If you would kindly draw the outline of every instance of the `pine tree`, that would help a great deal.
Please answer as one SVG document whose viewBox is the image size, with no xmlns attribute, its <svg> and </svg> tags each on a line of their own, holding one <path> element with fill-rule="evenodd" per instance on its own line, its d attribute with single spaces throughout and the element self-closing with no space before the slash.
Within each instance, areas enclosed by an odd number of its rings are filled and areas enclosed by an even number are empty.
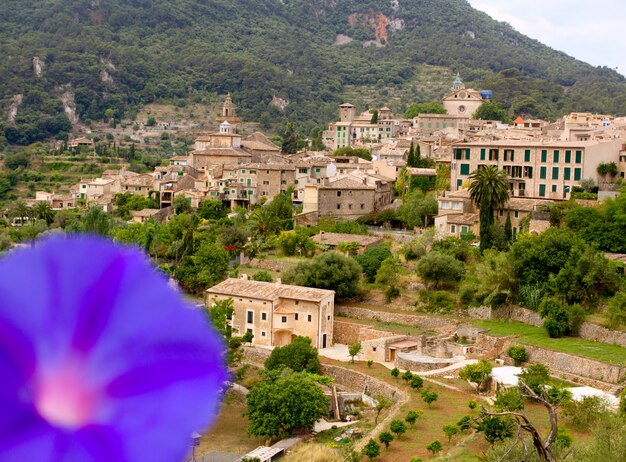
<svg viewBox="0 0 626 462">
<path fill-rule="evenodd" d="M 512 243 L 513 238 L 512 227 L 510 212 L 508 212 L 504 228 L 505 237 L 508 243 Z"/>
<path fill-rule="evenodd" d="M 411 142 L 411 143 L 407 159 L 407 167 L 416 167 L 415 150 L 413 142 Z"/>
</svg>

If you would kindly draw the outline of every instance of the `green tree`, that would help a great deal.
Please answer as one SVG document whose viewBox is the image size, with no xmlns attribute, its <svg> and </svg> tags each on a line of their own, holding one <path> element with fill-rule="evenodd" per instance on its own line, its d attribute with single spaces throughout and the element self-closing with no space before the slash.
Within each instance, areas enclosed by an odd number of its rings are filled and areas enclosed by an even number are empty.
<svg viewBox="0 0 626 462">
<path fill-rule="evenodd" d="M 382 411 L 389 408 L 393 405 L 393 402 L 388 398 L 385 395 L 379 394 L 375 396 L 376 404 L 375 409 L 376 411 L 375 424 L 377 424 L 378 419 Z"/>
<path fill-rule="evenodd" d="M 197 272 L 197 281 L 203 289 L 210 287 L 223 280 L 226 276 L 229 266 L 229 262 L 230 258 L 228 252 L 220 245 L 205 241 L 198 248 L 193 258 L 195 269 Z"/>
<path fill-rule="evenodd" d="M 391 421 L 390 426 L 390 430 L 397 435 L 398 439 L 402 434 L 404 434 L 407 430 L 405 422 L 399 419 L 395 419 Z"/>
<path fill-rule="evenodd" d="M 407 158 L 406 166 L 412 168 L 417 167 L 416 163 L 414 142 L 411 142 Z"/>
<path fill-rule="evenodd" d="M 370 461 L 379 456 L 380 454 L 380 446 L 375 440 L 371 439 L 369 441 L 364 447 L 362 451 L 363 455 L 364 455 L 369 458 Z"/>
<path fill-rule="evenodd" d="M 423 386 L 423 379 L 419 376 L 414 374 L 411 379 L 409 384 L 412 389 L 418 390 L 422 388 Z"/>
<path fill-rule="evenodd" d="M 252 388 L 247 396 L 247 415 L 249 422 L 248 432 L 250 435 L 268 438 L 290 435 L 299 430 L 308 430 L 327 412 L 328 400 L 323 391 L 305 372 L 292 372 L 287 370 L 280 372 L 268 372 L 262 381 L 258 383 Z"/>
<path fill-rule="evenodd" d="M 272 234 L 275 234 L 281 230 L 281 222 L 280 218 L 271 212 L 268 207 L 262 207 L 255 210 L 250 217 L 250 222 L 252 233 L 256 236 L 264 238 Z"/>
<path fill-rule="evenodd" d="M 191 211 L 191 200 L 183 195 L 177 195 L 174 199 L 172 205 L 176 214 L 178 215 L 183 213 L 187 213 Z"/>
<path fill-rule="evenodd" d="M 233 300 L 230 298 L 228 299 L 215 301 L 208 309 L 209 314 L 213 325 L 217 331 L 221 333 L 225 337 L 231 337 L 231 332 L 228 324 L 228 320 L 231 319 L 234 312 Z"/>
<path fill-rule="evenodd" d="M 219 220 L 227 217 L 227 212 L 224 208 L 222 201 L 209 199 L 207 199 L 200 202 L 197 212 L 200 217 L 207 220 Z"/>
<path fill-rule="evenodd" d="M 494 120 L 509 124 L 513 122 L 507 113 L 502 107 L 501 104 L 495 101 L 489 101 L 482 104 L 475 112 L 472 117 L 479 120 Z"/>
<path fill-rule="evenodd" d="M 489 361 L 485 360 L 481 360 L 476 363 L 466 365 L 466 366 L 459 371 L 459 377 L 464 380 L 468 380 L 469 381 L 477 384 L 476 390 L 478 394 L 482 386 L 491 374 L 493 367 Z"/>
<path fill-rule="evenodd" d="M 287 123 L 283 140 L 281 148 L 282 152 L 289 154 L 295 154 L 298 150 L 298 143 L 300 139 L 294 128 L 292 123 Z"/>
<path fill-rule="evenodd" d="M 430 452 L 431 452 L 434 456 L 443 450 L 443 446 L 441 442 L 437 440 L 432 442 L 425 448 Z"/>
<path fill-rule="evenodd" d="M 256 281 L 265 282 L 273 282 L 273 278 L 271 274 L 267 271 L 263 270 L 259 270 L 261 271 L 257 271 L 252 277 L 252 280 Z"/>
<path fill-rule="evenodd" d="M 105 236 L 109 234 L 111 227 L 111 220 L 109 215 L 99 206 L 95 206 L 88 209 L 88 210 L 83 216 L 80 225 L 80 229 L 82 232 L 99 234 Z"/>
<path fill-rule="evenodd" d="M 490 234 L 490 228 L 494 223 L 494 213 L 496 209 L 501 208 L 506 204 L 509 198 L 509 188 L 506 171 L 502 170 L 498 170 L 496 166 L 489 165 L 484 168 L 473 171 L 469 178 L 471 183 L 469 187 L 470 197 L 472 201 L 480 210 L 480 224 L 481 252 L 492 247 L 492 240 Z"/>
<path fill-rule="evenodd" d="M 507 351 L 507 355 L 514 360 L 514 365 L 517 367 L 527 359 L 527 352 L 524 346 L 520 345 L 512 345 Z"/>
<path fill-rule="evenodd" d="M 370 161 L 372 160 L 372 155 L 370 150 L 366 148 L 343 147 L 338 149 L 334 151 L 331 155 L 335 157 L 358 157 Z"/>
<path fill-rule="evenodd" d="M 446 435 L 450 444 L 452 437 L 459 433 L 460 431 L 459 427 L 455 424 L 448 424 L 443 426 L 443 431 Z"/>
<path fill-rule="evenodd" d="M 626 292 L 618 292 L 608 303 L 608 308 L 606 314 L 612 327 L 622 326 L 626 325 Z"/>
<path fill-rule="evenodd" d="M 430 408 L 432 403 L 438 400 L 438 395 L 436 392 L 429 390 L 424 390 L 421 395 L 422 398 L 425 403 L 427 403 L 429 408 Z"/>
<path fill-rule="evenodd" d="M 443 106 L 441 103 L 435 102 L 429 103 L 413 103 L 409 105 L 405 113 L 405 117 L 408 119 L 412 119 L 416 117 L 421 114 L 446 114 L 447 110 Z"/>
<path fill-rule="evenodd" d="M 484 434 L 486 441 L 492 445 L 496 442 L 505 440 L 512 437 L 514 433 L 514 423 L 507 417 L 484 415 L 477 421 L 476 428 L 477 432 Z"/>
<path fill-rule="evenodd" d="M 372 112 L 372 116 L 370 120 L 370 124 L 377 124 L 378 122 L 379 114 L 377 109 L 374 109 Z"/>
<path fill-rule="evenodd" d="M 320 370 L 320 364 L 317 349 L 311 345 L 311 339 L 308 337 L 296 337 L 291 344 L 281 347 L 274 348 L 265 363 L 265 368 L 269 370 L 280 370 L 288 368 L 296 372 L 306 371 L 310 373 L 319 374 Z"/>
<path fill-rule="evenodd" d="M 388 258 L 392 257 L 392 253 L 388 245 L 379 245 L 367 249 L 360 255 L 356 257 L 356 260 L 363 269 L 363 272 L 366 277 L 367 281 L 371 283 L 375 282 L 376 276 L 383 262 Z"/>
<path fill-rule="evenodd" d="M 357 262 L 353 259 L 334 252 L 326 252 L 307 261 L 299 264 L 293 269 L 286 272 L 283 279 L 289 284 L 293 284 L 308 287 L 316 287 L 322 289 L 335 290 L 337 299 L 343 299 L 350 298 L 356 295 L 361 273 L 361 269 Z"/>
<path fill-rule="evenodd" d="M 434 283 L 435 290 L 438 288 L 440 282 L 451 283 L 457 282 L 461 279 L 464 272 L 464 265 L 453 257 L 436 251 L 432 251 L 419 260 L 417 266 L 417 274 L 423 279 L 428 282 Z"/>
<path fill-rule="evenodd" d="M 412 410 L 408 412 L 406 418 L 405 416 L 405 421 L 411 425 L 412 427 L 423 413 L 424 412 L 421 410 Z"/>
<path fill-rule="evenodd" d="M 48 202 L 41 201 L 37 203 L 34 207 L 34 214 L 37 219 L 45 221 L 47 225 L 52 224 L 54 220 L 55 214 L 51 206 Z"/>
<path fill-rule="evenodd" d="M 521 391 L 517 386 L 500 390 L 496 394 L 496 399 L 494 404 L 497 411 L 501 412 L 505 411 L 516 412 L 524 409 L 524 398 Z"/>
<path fill-rule="evenodd" d="M 357 343 L 350 344 L 348 348 L 349 355 L 351 358 L 351 362 L 354 363 L 354 357 L 358 355 L 360 353 L 362 346 L 360 342 L 355 342 Z"/>
<path fill-rule="evenodd" d="M 402 375 L 402 379 L 407 382 L 409 382 L 413 377 L 413 375 L 411 371 L 407 370 Z"/>
<path fill-rule="evenodd" d="M 538 364 L 531 364 L 520 373 L 518 377 L 525 384 L 536 394 L 540 395 L 550 380 L 550 371 L 548 367 L 542 364 L 536 363 Z"/>
<path fill-rule="evenodd" d="M 394 367 L 391 371 L 392 378 L 393 377 L 397 379 L 400 373 L 399 369 L 396 367 Z"/>
<path fill-rule="evenodd" d="M 404 198 L 403 203 L 398 209 L 398 219 L 410 229 L 417 227 L 425 227 L 435 222 L 431 218 L 438 214 L 438 205 L 436 199 L 430 194 L 426 195 L 420 189 L 415 189 Z"/>
<path fill-rule="evenodd" d="M 508 244 L 512 243 L 513 241 L 512 223 L 511 220 L 510 212 L 511 211 L 507 212 L 507 216 L 506 221 L 504 227 L 504 232 L 505 238 Z"/>
<path fill-rule="evenodd" d="M 388 448 L 390 443 L 394 440 L 394 437 L 390 432 L 386 431 L 385 432 L 381 432 L 379 435 L 379 441 L 383 444 L 384 444 L 386 448 Z"/>
</svg>

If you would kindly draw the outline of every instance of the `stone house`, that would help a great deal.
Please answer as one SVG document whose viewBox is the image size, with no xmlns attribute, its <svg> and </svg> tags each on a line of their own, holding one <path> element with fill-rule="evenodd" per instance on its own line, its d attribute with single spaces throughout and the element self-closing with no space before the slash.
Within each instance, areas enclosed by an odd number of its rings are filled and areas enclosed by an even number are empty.
<svg viewBox="0 0 626 462">
<path fill-rule="evenodd" d="M 444 107 L 450 115 L 457 115 L 471 117 L 476 111 L 485 101 L 480 91 L 470 89 L 466 89 L 458 73 L 450 92 L 443 99 L 443 105 Z"/>
<path fill-rule="evenodd" d="M 289 345 L 297 335 L 311 338 L 313 347 L 326 348 L 333 345 L 334 291 L 281 284 L 280 280 L 274 283 L 251 281 L 245 276 L 240 279 L 228 279 L 207 290 L 205 301 L 209 307 L 216 301 L 233 299 L 234 313 L 229 323 L 235 336 L 250 332 L 254 335 L 252 345 L 271 347 Z"/>
</svg>

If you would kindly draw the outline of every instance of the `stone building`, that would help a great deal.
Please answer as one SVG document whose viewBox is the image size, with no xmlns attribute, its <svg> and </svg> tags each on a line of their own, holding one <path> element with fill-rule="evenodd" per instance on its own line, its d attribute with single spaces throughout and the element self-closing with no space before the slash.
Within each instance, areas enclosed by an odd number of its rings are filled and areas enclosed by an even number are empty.
<svg viewBox="0 0 626 462">
<path fill-rule="evenodd" d="M 241 118 L 237 116 L 236 105 L 232 102 L 232 98 L 230 93 L 228 93 L 225 99 L 222 109 L 222 114 L 216 118 L 217 122 L 220 123 L 227 122 L 231 125 L 236 125 L 241 122 Z"/>
<path fill-rule="evenodd" d="M 452 144 L 453 156 L 451 167 L 451 189 L 455 191 L 462 188 L 472 172 L 487 165 L 493 165 L 507 172 L 513 197 L 545 198 L 557 200 L 569 199 L 572 187 L 579 185 L 583 179 L 592 178 L 597 184 L 602 180 L 595 171 L 600 163 L 618 162 L 624 143 L 624 139 L 614 139 L 610 141 L 530 141 L 508 140 L 481 140 L 464 143 L 456 143 Z"/>
<path fill-rule="evenodd" d="M 206 291 L 206 305 L 210 306 L 216 301 L 233 299 L 234 313 L 229 323 L 235 335 L 241 335 L 250 331 L 254 336 L 252 344 L 266 347 L 289 345 L 297 335 L 311 338 L 313 347 L 326 348 L 333 345 L 334 291 L 281 284 L 280 279 L 275 283 L 252 281 L 245 276 L 241 279 L 228 279 Z"/>
<path fill-rule="evenodd" d="M 242 136 L 234 132 L 233 127 L 228 121 L 224 121 L 220 126 L 220 131 L 206 136 L 201 136 L 196 139 L 195 147 L 190 156 L 190 162 L 192 167 L 198 170 L 203 170 L 210 166 L 221 165 L 234 165 L 250 163 L 253 155 L 242 149 Z"/>
<path fill-rule="evenodd" d="M 450 92 L 443 99 L 443 105 L 449 115 L 458 115 L 467 117 L 471 117 L 476 111 L 485 101 L 480 91 L 466 88 L 458 73 Z"/>
<path fill-rule="evenodd" d="M 351 220 L 379 211 L 390 205 L 393 200 L 393 180 L 377 175 L 371 175 L 358 171 L 343 175 L 339 175 L 333 178 L 325 179 L 319 184 L 306 185 L 304 194 L 303 209 L 300 223 L 307 224 L 316 224 L 319 218 L 328 217 Z"/>
</svg>

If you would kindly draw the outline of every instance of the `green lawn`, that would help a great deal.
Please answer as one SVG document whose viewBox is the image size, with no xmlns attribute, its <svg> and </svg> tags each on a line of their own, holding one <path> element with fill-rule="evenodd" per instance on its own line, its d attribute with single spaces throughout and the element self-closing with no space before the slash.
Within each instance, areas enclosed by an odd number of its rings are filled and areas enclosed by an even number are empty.
<svg viewBox="0 0 626 462">
<path fill-rule="evenodd" d="M 626 348 L 611 344 L 606 344 L 582 339 L 574 337 L 554 338 L 550 338 L 547 334 L 544 329 L 517 322 L 509 321 L 486 320 L 473 322 L 475 326 L 490 329 L 490 333 L 497 336 L 520 335 L 519 343 L 524 344 L 537 346 L 552 350 L 586 357 L 604 362 L 622 365 L 626 365 Z"/>
</svg>

